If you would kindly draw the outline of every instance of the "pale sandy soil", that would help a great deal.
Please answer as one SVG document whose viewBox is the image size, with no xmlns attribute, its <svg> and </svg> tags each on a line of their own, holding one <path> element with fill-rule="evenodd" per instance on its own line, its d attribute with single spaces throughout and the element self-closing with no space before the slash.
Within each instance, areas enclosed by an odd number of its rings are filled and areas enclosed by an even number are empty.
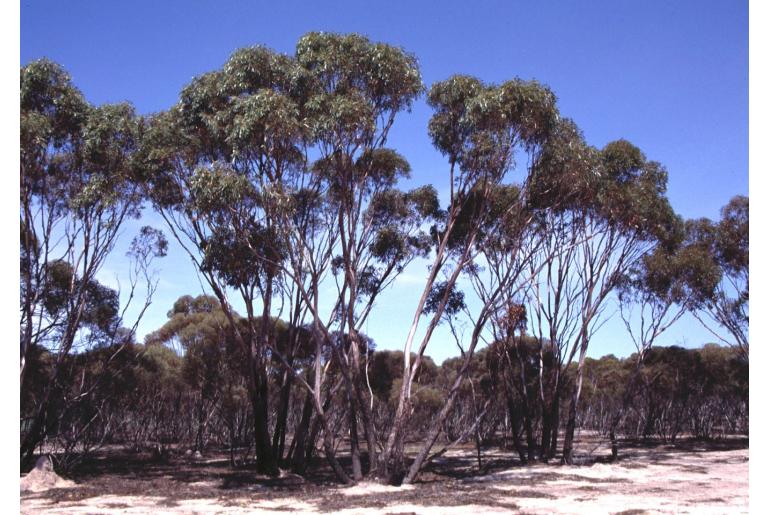
<svg viewBox="0 0 770 515">
<path fill-rule="evenodd" d="M 248 471 L 229 471 L 221 459 L 194 463 L 181 461 L 164 467 L 125 468 L 76 479 L 75 487 L 21 494 L 21 513 L 281 513 L 402 514 L 579 513 L 748 513 L 748 449 L 727 445 L 704 445 L 692 443 L 675 447 L 662 445 L 623 448 L 620 462 L 577 466 L 565 466 L 540 464 L 523 467 L 510 460 L 510 451 L 486 450 L 483 457 L 492 472 L 484 474 L 474 473 L 475 457 L 470 448 L 451 452 L 415 485 L 402 488 L 369 483 L 344 488 L 328 483 L 328 478 L 318 482 L 309 482 L 292 474 L 275 480 L 261 480 Z M 583 445 L 583 457 L 592 450 Z M 606 448 L 592 455 L 606 454 Z"/>
</svg>

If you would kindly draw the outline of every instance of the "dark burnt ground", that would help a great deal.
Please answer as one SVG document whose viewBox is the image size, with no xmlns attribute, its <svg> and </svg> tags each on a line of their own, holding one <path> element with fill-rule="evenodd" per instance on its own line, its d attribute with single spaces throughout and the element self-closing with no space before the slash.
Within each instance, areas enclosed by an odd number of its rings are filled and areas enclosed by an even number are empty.
<svg viewBox="0 0 770 515">
<path fill-rule="evenodd" d="M 45 492 L 22 494 L 22 500 L 46 499 L 53 507 L 83 503 L 89 499 L 109 494 L 119 497 L 159 497 L 158 506 L 169 509 L 178 506 L 180 501 L 194 499 L 216 499 L 218 504 L 226 508 L 240 506 L 249 499 L 284 501 L 286 510 L 298 499 L 311 503 L 323 511 L 334 511 L 355 506 L 363 508 L 385 509 L 391 503 L 411 503 L 423 506 L 460 506 L 477 503 L 512 510 L 517 508 L 512 500 L 494 500 L 473 485 L 458 483 L 451 486 L 454 496 L 447 496 L 447 482 L 453 482 L 454 468 L 450 468 L 446 474 L 428 473 L 420 488 L 382 492 L 350 497 L 339 494 L 337 487 L 341 486 L 335 479 L 324 459 L 319 458 L 312 461 L 305 478 L 289 473 L 281 477 L 272 478 L 256 473 L 253 464 L 236 468 L 231 467 L 227 453 L 209 450 L 200 461 L 180 455 L 163 462 L 156 461 L 150 453 L 135 453 L 119 450 L 112 450 L 85 461 L 67 477 L 77 482 L 74 488 L 51 489 Z M 126 503 L 116 502 L 104 506 L 111 509 L 131 508 Z M 342 459 L 343 466 L 349 467 L 349 460 Z"/>
<path fill-rule="evenodd" d="M 213 499 L 224 508 L 242 506 L 250 500 L 272 500 L 288 512 L 297 500 L 304 501 L 320 511 L 332 511 L 355 507 L 387 511 L 388 505 L 409 504 L 425 507 L 446 507 L 476 504 L 507 511 L 517 511 L 516 498 L 554 498 L 545 484 L 549 481 L 582 479 L 561 473 L 546 471 L 517 477 L 516 488 L 507 495 L 493 495 L 482 485 L 500 473 L 514 469 L 526 471 L 512 450 L 497 447 L 485 448 L 482 453 L 482 468 L 478 467 L 475 446 L 468 444 L 454 449 L 430 463 L 414 487 L 352 496 L 341 495 L 338 483 L 325 459 L 319 457 L 312 460 L 304 477 L 289 473 L 273 478 L 258 474 L 253 463 L 238 467 L 231 467 L 227 451 L 207 450 L 201 460 L 178 454 L 161 463 L 149 453 L 138 453 L 117 449 L 103 452 L 85 461 L 66 478 L 77 482 L 74 488 L 51 489 L 45 492 L 22 494 L 22 501 L 44 500 L 53 508 L 85 504 L 89 499 L 109 494 L 118 497 L 155 497 L 159 507 L 174 509 L 182 500 Z M 658 442 L 622 442 L 619 466 L 635 469 L 674 460 L 677 456 L 748 448 L 747 438 L 710 442 L 683 440 L 671 445 Z M 581 456 L 587 464 L 606 461 L 607 447 L 596 448 L 596 441 L 584 437 Z M 593 478 L 591 484 L 580 488 L 589 496 L 596 490 L 623 486 L 623 478 Z M 697 465 L 680 465 L 682 471 L 706 475 L 708 470 Z M 106 508 L 118 510 L 131 508 L 117 499 Z M 349 470 L 350 460 L 342 457 L 342 465 Z M 720 458 L 717 453 L 711 459 L 716 464 Z"/>
</svg>

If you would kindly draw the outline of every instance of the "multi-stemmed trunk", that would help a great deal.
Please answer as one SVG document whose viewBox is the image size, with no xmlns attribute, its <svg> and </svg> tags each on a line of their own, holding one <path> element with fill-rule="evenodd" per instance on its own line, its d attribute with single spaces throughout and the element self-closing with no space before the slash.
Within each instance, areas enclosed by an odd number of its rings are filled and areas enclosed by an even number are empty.
<svg viewBox="0 0 770 515">
<path fill-rule="evenodd" d="M 468 350 L 466 351 L 463 363 L 453 383 L 442 408 L 437 416 L 434 420 L 430 428 L 421 448 L 412 463 L 406 475 L 403 479 L 403 483 L 409 484 L 414 482 L 418 475 L 426 459 L 440 432 L 443 425 L 453 406 L 462 383 L 470 366 L 483 327 L 486 320 L 486 310 L 485 308 L 476 324 Z"/>
<path fill-rule="evenodd" d="M 54 392 L 58 387 L 60 375 L 63 367 L 63 362 L 71 348 L 84 311 L 85 299 L 82 292 L 75 312 L 69 320 L 62 337 L 59 352 L 53 368 L 53 374 L 47 383 L 28 431 L 21 445 L 20 454 L 22 464 L 29 464 L 32 459 L 35 447 L 47 437 L 50 414 L 49 410 Z"/>
<path fill-rule="evenodd" d="M 306 467 L 306 443 L 310 428 L 313 411 L 313 406 L 312 393 L 308 392 L 304 402 L 300 421 L 295 431 L 294 437 L 291 445 L 288 457 L 290 461 L 292 471 L 296 473 L 303 473 Z"/>
<path fill-rule="evenodd" d="M 278 411 L 277 412 L 276 422 L 273 434 L 272 444 L 274 453 L 279 462 L 283 459 L 285 446 L 285 441 L 291 392 L 291 388 L 293 384 L 292 376 L 288 371 L 284 371 L 282 378 L 282 382 L 280 390 Z"/>
<path fill-rule="evenodd" d="M 446 284 L 446 291 L 426 330 L 417 353 L 414 363 L 411 362 L 411 348 L 423 310 L 432 287 L 442 266 L 449 236 L 460 208 L 454 204 L 450 209 L 449 219 L 446 232 L 439 245 L 436 256 L 415 312 L 404 349 L 404 364 L 401 390 L 391 431 L 388 438 L 385 452 L 378 462 L 378 476 L 389 484 L 401 484 L 405 473 L 404 450 L 408 419 L 412 414 L 411 391 L 411 383 L 420 365 L 423 353 L 444 311 L 451 290 L 453 289 L 474 244 L 478 233 L 473 231 L 465 245 L 464 250 Z M 452 402 L 450 401 L 442 408 L 440 421 L 432 428 L 423 448 L 411 468 L 418 471 L 438 435 L 440 425 L 449 413 Z M 451 391 L 448 398 L 453 399 L 463 375 L 459 374 L 456 382 L 457 388 L 453 388 L 454 395 Z M 471 347 L 474 347 L 479 335 L 475 335 Z M 410 470 L 409 475 L 416 477 L 417 473 Z M 468 358 L 463 366 L 463 372 L 467 368 Z M 472 355 L 472 349 L 467 356 Z"/>
<path fill-rule="evenodd" d="M 520 438 L 520 434 L 521 422 L 519 412 L 508 389 L 506 387 L 506 401 L 509 417 L 511 421 L 511 433 L 513 445 L 523 465 L 528 463 L 528 457 L 522 444 Z"/>
</svg>

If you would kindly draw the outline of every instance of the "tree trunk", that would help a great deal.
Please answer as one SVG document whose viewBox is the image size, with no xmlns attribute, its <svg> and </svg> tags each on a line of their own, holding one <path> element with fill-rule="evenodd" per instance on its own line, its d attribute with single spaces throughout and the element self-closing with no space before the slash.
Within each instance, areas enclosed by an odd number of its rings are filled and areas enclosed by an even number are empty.
<svg viewBox="0 0 770 515">
<path fill-rule="evenodd" d="M 58 383 L 64 360 L 70 351 L 84 310 L 85 300 L 82 292 L 78 294 L 75 312 L 68 321 L 60 343 L 61 346 L 53 369 L 53 373 L 46 386 L 29 431 L 22 443 L 20 451 L 22 464 L 29 463 L 34 453 L 35 447 L 46 437 L 48 430 L 47 426 L 48 410 L 52 394 Z"/>
<path fill-rule="evenodd" d="M 557 441 L 559 426 L 559 408 L 561 387 L 560 378 L 557 371 L 557 375 L 552 385 L 551 398 L 550 403 L 543 403 L 543 426 L 541 438 L 540 458 L 542 462 L 546 463 L 555 456 L 557 447 Z"/>
<path fill-rule="evenodd" d="M 482 465 L 481 442 L 480 433 L 478 428 L 474 432 L 475 440 L 477 455 L 477 460 L 478 470 L 481 471 L 482 469 Z"/>
<path fill-rule="evenodd" d="M 584 330 L 575 381 L 575 385 L 570 405 L 567 424 L 565 431 L 565 435 L 562 460 L 562 463 L 572 465 L 573 463 L 573 452 L 574 434 L 576 427 L 577 407 L 579 400 L 582 386 L 583 370 L 588 341 Z"/>
<path fill-rule="evenodd" d="M 579 396 L 577 386 L 571 400 L 565 434 L 562 461 L 563 464 L 573 465 L 573 448 L 574 434 L 576 423 L 576 409 Z"/>
<path fill-rule="evenodd" d="M 636 365 L 633 375 L 629 378 L 624 391 L 620 408 L 611 421 L 609 434 L 611 446 L 611 460 L 616 461 L 618 457 L 618 444 L 616 434 L 617 428 L 624 414 L 630 405 L 633 397 L 634 389 L 640 374 L 644 358 L 644 353 L 640 353 Z"/>
<path fill-rule="evenodd" d="M 204 423 L 205 411 L 203 399 L 202 394 L 198 403 L 198 408 L 197 427 L 195 443 L 195 450 L 203 452 L 203 441 Z"/>
<path fill-rule="evenodd" d="M 523 464 L 528 464 L 528 459 L 523 447 L 522 447 L 519 434 L 520 424 L 519 416 L 513 401 L 513 400 L 508 393 L 507 403 L 509 415 L 511 422 L 511 431 L 514 447 L 519 456 L 520 460 Z"/>
<path fill-rule="evenodd" d="M 284 452 L 288 413 L 292 382 L 292 375 L 288 371 L 284 371 L 280 393 L 278 412 L 272 441 L 273 451 L 278 461 L 282 461 Z"/>
<path fill-rule="evenodd" d="M 271 443 L 268 427 L 268 387 L 266 374 L 257 356 L 252 356 L 252 384 L 251 401 L 254 418 L 255 432 L 255 446 L 258 472 L 277 477 L 279 473 L 278 464 Z"/>
<path fill-rule="evenodd" d="M 355 389 L 358 396 L 358 402 L 360 409 L 359 413 L 361 414 L 363 421 L 365 437 L 367 442 L 369 473 L 376 471 L 378 467 L 379 455 L 376 440 L 376 434 L 371 407 L 367 402 L 363 392 L 363 387 Z"/>
<path fill-rule="evenodd" d="M 411 399 L 405 399 L 403 403 L 399 404 L 394 419 L 392 432 L 388 440 L 388 450 L 379 460 L 377 474 L 381 480 L 392 485 L 400 485 L 404 476 L 405 471 L 404 458 L 404 442 L 406 427 L 406 420 L 411 409 Z"/>
<path fill-rule="evenodd" d="M 527 440 L 527 453 L 528 461 L 535 461 L 535 441 L 533 433 L 531 416 L 526 409 L 524 410 L 525 416 L 525 432 Z"/>
<path fill-rule="evenodd" d="M 303 473 L 306 467 L 306 461 L 305 457 L 306 441 L 313 412 L 313 407 L 312 394 L 308 393 L 304 403 L 301 418 L 296 430 L 292 444 L 293 451 L 289 456 L 292 471 L 299 474 Z"/>
<path fill-rule="evenodd" d="M 609 434 L 611 445 L 611 457 L 612 461 L 616 461 L 618 457 L 618 446 L 615 432 L 615 428 L 611 429 Z"/>
<path fill-rule="evenodd" d="M 452 408 L 461 384 L 465 377 L 473 357 L 483 324 L 480 320 L 476 325 L 471 341 L 462 366 L 459 371 L 445 402 L 445 403 L 434 422 L 425 439 L 422 447 L 412 463 L 406 476 L 403 481 L 408 484 L 414 482 L 421 469 L 423 464 L 438 436 L 441 427 Z"/>
<path fill-rule="evenodd" d="M 557 397 L 552 408 L 553 411 L 551 425 L 551 438 L 550 447 L 548 453 L 548 459 L 554 459 L 556 455 L 558 443 L 558 437 L 560 426 L 560 410 L 561 390 L 561 386 L 557 393 Z"/>
<path fill-rule="evenodd" d="M 335 456 L 334 448 L 331 436 L 331 432 L 325 419 L 322 416 L 322 421 L 324 433 L 323 443 L 325 456 L 330 465 L 337 476 L 344 484 L 351 485 L 353 482 L 341 466 Z"/>
<path fill-rule="evenodd" d="M 356 481 L 360 481 L 363 477 L 358 436 L 356 408 L 356 402 L 352 397 L 349 401 L 350 408 L 349 419 L 351 459 L 353 474 L 353 479 Z"/>
<path fill-rule="evenodd" d="M 547 463 L 549 458 L 550 450 L 550 439 L 552 428 L 551 429 L 552 421 L 552 403 L 549 405 L 543 405 L 543 418 L 540 449 L 540 458 L 542 462 Z"/>
</svg>

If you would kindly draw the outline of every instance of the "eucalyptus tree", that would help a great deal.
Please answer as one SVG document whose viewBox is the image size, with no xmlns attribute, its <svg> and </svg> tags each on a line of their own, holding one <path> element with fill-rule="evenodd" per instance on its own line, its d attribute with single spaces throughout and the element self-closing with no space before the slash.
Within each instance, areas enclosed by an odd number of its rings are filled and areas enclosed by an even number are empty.
<svg viewBox="0 0 770 515">
<path fill-rule="evenodd" d="M 566 463 L 572 464 L 574 432 L 586 352 L 592 336 L 606 319 L 603 313 L 610 294 L 618 285 L 624 271 L 635 264 L 661 240 L 665 241 L 675 228 L 676 218 L 665 195 L 667 178 L 667 173 L 659 163 L 648 161 L 639 149 L 626 141 L 620 140 L 606 145 L 598 154 L 598 165 L 594 172 L 598 174 L 599 185 L 595 197 L 580 211 L 573 227 L 581 233 L 583 239 L 575 256 L 575 273 L 579 285 L 578 292 L 579 318 L 577 335 L 571 343 L 567 363 L 577 355 L 576 376 L 567 421 L 562 459 Z"/>
<path fill-rule="evenodd" d="M 468 379 L 466 375 L 473 365 L 474 355 L 479 344 L 483 342 L 489 344 L 502 337 L 497 330 L 497 322 L 508 315 L 528 283 L 527 266 L 542 243 L 534 230 L 533 221 L 536 215 L 527 208 L 522 190 L 527 188 L 506 184 L 492 187 L 486 198 L 474 191 L 460 213 L 455 234 L 462 235 L 472 223 L 477 230 L 476 243 L 467 255 L 467 263 L 461 276 L 469 285 L 465 288 L 479 304 L 478 308 L 468 305 L 461 290 L 448 291 L 450 278 L 435 285 L 428 298 L 424 312 L 435 313 L 445 297 L 444 312 L 461 353 L 458 373 L 448 388 L 446 401 L 425 436 L 424 441 L 404 480 L 408 482 L 414 481 L 453 408 L 455 400 Z M 462 320 L 470 330 L 470 337 L 466 348 L 453 325 L 454 319 Z M 450 241 L 449 250 L 455 251 L 455 245 L 464 243 L 462 236 Z M 524 312 L 524 324 L 515 321 L 515 331 L 527 324 Z M 477 412 L 477 430 L 482 422 Z M 478 206 L 482 201 L 486 204 L 485 208 Z M 475 214 L 483 210 L 483 217 Z"/>
<path fill-rule="evenodd" d="M 508 369 L 518 371 L 518 377 L 503 381 L 508 397 L 515 390 L 521 402 L 517 411 L 510 409 L 512 425 L 523 424 L 527 440 L 527 450 L 519 449 L 524 463 L 535 458 L 535 430 L 541 429 L 540 455 L 544 460 L 555 451 L 555 438 L 558 427 L 558 410 L 563 382 L 561 373 L 569 361 L 567 346 L 579 325 L 579 312 L 575 301 L 580 290 L 579 277 L 574 271 L 575 259 L 590 236 L 575 226 L 580 217 L 580 212 L 595 194 L 597 183 L 595 169 L 597 163 L 596 152 L 586 144 L 579 130 L 571 120 L 562 117 L 554 123 L 538 151 L 531 157 L 529 174 L 520 191 L 515 191 L 516 202 L 506 202 L 518 207 L 508 223 L 494 229 L 495 238 L 486 238 L 483 247 L 483 260 L 491 277 L 504 277 L 509 274 L 508 279 L 501 281 L 505 286 L 491 321 L 492 335 L 498 354 L 508 362 Z M 532 385 L 527 371 L 531 365 L 532 353 L 523 343 L 528 319 L 537 342 L 536 384 Z M 472 273 L 474 289 L 484 280 L 483 274 Z M 484 269 L 474 266 L 475 272 Z M 540 424 L 536 417 L 543 417 Z M 517 329 L 521 334 L 515 337 Z"/>
<path fill-rule="evenodd" d="M 45 432 L 44 422 L 48 397 L 58 380 L 59 366 L 80 338 L 86 345 L 100 329 L 114 335 L 119 324 L 108 328 L 92 317 L 99 316 L 105 321 L 116 319 L 108 314 L 119 315 L 116 293 L 106 290 L 97 283 L 96 277 L 116 243 L 125 220 L 138 217 L 141 208 L 142 192 L 134 160 L 141 129 L 132 107 L 127 104 L 92 106 L 73 85 L 69 76 L 59 65 L 47 60 L 38 60 L 21 69 L 20 92 L 21 137 L 20 154 L 20 268 L 21 281 L 20 316 L 20 382 L 24 379 L 26 357 L 32 347 L 44 346 L 55 353 L 54 372 L 30 430 L 22 445 L 22 454 L 29 454 Z M 149 231 L 145 243 L 156 250 L 149 253 L 142 251 L 142 264 L 147 265 L 150 254 L 164 254 L 165 245 L 160 234 Z M 108 310 L 96 316 L 94 309 L 100 305 L 108 306 Z"/>
<path fill-rule="evenodd" d="M 410 168 L 405 159 L 395 151 L 385 146 L 397 114 L 409 108 L 422 89 L 419 72 L 415 58 L 402 50 L 355 35 L 309 33 L 297 43 L 296 61 L 309 74 L 312 85 L 306 104 L 311 139 L 317 157 L 311 170 L 325 185 L 328 208 L 334 216 L 334 230 L 339 239 L 333 249 L 332 272 L 337 291 L 333 303 L 331 323 L 322 323 L 318 310 L 311 308 L 315 327 L 321 330 L 339 363 L 350 404 L 350 430 L 354 480 L 362 477 L 358 444 L 357 417 L 361 415 L 367 440 L 370 471 L 375 469 L 377 451 L 370 403 L 364 397 L 364 382 L 360 376 L 362 368 L 360 330 L 367 319 L 378 295 L 415 256 L 426 253 L 428 244 L 421 227 L 426 219 L 434 214 L 438 205 L 435 190 L 427 186 L 408 192 L 399 191 L 396 186 L 399 179 L 408 176 Z M 293 249 L 303 254 L 307 244 L 303 238 L 293 238 Z M 337 335 L 348 335 L 344 340 L 332 339 L 331 326 Z M 347 342 L 346 349 L 338 343 Z"/>
<path fill-rule="evenodd" d="M 523 463 L 533 460 L 536 452 L 536 431 L 541 427 L 541 456 L 546 456 L 551 436 L 549 431 L 551 418 L 559 415 L 550 413 L 554 407 L 558 410 L 561 379 L 562 346 L 558 344 L 575 325 L 570 325 L 571 301 L 574 290 L 566 279 L 569 264 L 582 242 L 581 233 L 569 229 L 567 211 L 581 193 L 578 189 L 591 158 L 590 151 L 572 122 L 562 117 L 554 126 L 539 152 L 534 156 L 530 174 L 521 192 L 520 207 L 512 229 L 498 228 L 496 240 L 488 241 L 483 252 L 484 261 L 494 278 L 510 274 L 491 324 L 493 343 L 497 348 L 495 353 L 503 358 L 509 372 L 518 371 L 518 377 L 503 378 L 502 385 L 506 388 L 512 425 L 522 424 L 527 442 L 526 458 L 520 451 Z M 536 384 L 532 384 L 528 372 L 533 355 L 524 338 L 529 325 L 537 337 Z M 546 303 L 527 305 L 532 299 L 538 300 L 541 289 L 548 295 Z M 515 414 L 512 408 L 512 390 L 521 401 Z M 563 181 L 569 177 L 570 185 L 554 183 L 554 176 Z M 552 404 L 547 405 L 546 398 L 549 394 Z M 543 330 L 548 330 L 548 338 L 544 337 Z M 515 434 L 515 444 L 520 444 Z M 544 277 L 546 285 L 541 286 Z"/>
<path fill-rule="evenodd" d="M 564 446 L 564 461 L 571 464 L 576 410 L 579 399 L 586 351 L 593 334 L 605 321 L 606 300 L 619 283 L 623 273 L 653 247 L 656 241 L 669 235 L 675 224 L 675 217 L 665 197 L 666 173 L 659 164 L 647 161 L 639 149 L 623 140 L 610 143 L 602 150 L 594 149 L 585 143 L 579 130 L 571 121 L 565 120 L 558 126 L 535 166 L 536 180 L 530 190 L 530 207 L 541 212 L 540 227 L 545 232 L 542 249 L 530 263 L 533 280 L 527 294 L 528 302 L 532 305 L 530 321 L 533 332 L 540 342 L 541 356 L 552 354 L 559 365 L 549 378 L 541 373 L 539 386 L 543 417 L 540 451 L 541 459 L 547 460 L 555 455 L 560 417 L 559 408 L 565 385 L 563 372 L 577 356 L 576 377 L 568 416 Z"/>
<path fill-rule="evenodd" d="M 266 473 L 278 474 L 278 465 L 268 429 L 268 350 L 273 337 L 269 320 L 282 260 L 286 252 L 275 235 L 274 219 L 265 207 L 270 193 L 283 182 L 293 180 L 304 171 L 303 132 L 297 99 L 303 89 L 303 75 L 292 59 L 261 47 L 236 50 L 222 69 L 198 76 L 182 90 L 179 101 L 173 108 L 149 120 L 141 155 L 150 186 L 149 193 L 155 207 L 185 250 L 219 302 L 233 334 L 249 358 L 249 389 L 255 425 L 255 439 L 258 468 Z M 246 324 L 239 324 L 230 299 L 232 292 L 244 303 Z"/>
<path fill-rule="evenodd" d="M 316 411 L 323 418 L 321 391 L 329 366 L 321 366 L 322 348 L 328 348 L 339 367 L 349 404 L 349 419 L 354 480 L 363 477 L 358 440 L 358 417 L 362 419 L 366 436 L 370 471 L 374 470 L 378 452 L 371 410 L 372 399 L 365 399 L 361 352 L 366 350 L 360 331 L 371 312 L 377 297 L 395 278 L 411 260 L 427 251 L 427 235 L 422 232 L 422 224 L 437 212 L 438 203 L 434 189 L 426 186 L 405 193 L 395 188 L 399 179 L 408 175 L 410 166 L 402 156 L 385 146 L 389 132 L 399 112 L 409 108 L 422 89 L 416 59 L 402 50 L 355 35 L 312 33 L 301 38 L 297 45 L 296 61 L 308 75 L 310 84 L 304 105 L 309 142 L 315 160 L 308 166 L 309 182 L 314 188 L 299 190 L 317 206 L 312 215 L 299 216 L 295 203 L 290 202 L 291 190 L 275 196 L 275 212 L 281 216 L 281 237 L 291 251 L 284 269 L 308 309 L 317 343 L 314 384 L 298 378 L 314 394 Z M 320 286 L 329 271 L 336 288 L 328 314 L 323 312 L 320 302 Z"/>
<path fill-rule="evenodd" d="M 541 345 L 538 338 L 526 334 L 527 323 L 524 304 L 512 304 L 507 314 L 502 314 L 495 322 L 497 339 L 491 344 L 487 353 L 487 364 L 493 383 L 493 389 L 497 393 L 502 408 L 506 413 L 514 448 L 522 464 L 526 464 L 534 461 L 538 448 L 537 429 L 542 425 L 547 405 L 539 401 L 539 385 L 541 375 L 550 376 L 558 365 L 550 352 L 541 357 Z M 525 443 L 521 438 L 523 434 Z"/>
<path fill-rule="evenodd" d="M 721 219 L 716 223 L 703 219 L 692 221 L 688 224 L 688 240 L 695 247 L 709 253 L 711 264 L 719 269 L 719 277 L 710 293 L 701 298 L 702 302 L 692 310 L 693 315 L 716 337 L 722 342 L 736 347 L 747 361 L 749 353 L 748 331 L 749 277 L 749 198 L 741 195 L 732 198 L 721 210 Z M 718 331 L 720 327 L 728 332 L 730 339 L 723 337 Z"/>
<path fill-rule="evenodd" d="M 404 466 L 404 441 L 411 412 L 411 388 L 427 346 L 451 299 L 461 273 L 473 269 L 475 257 L 484 246 L 484 236 L 493 237 L 497 232 L 493 225 L 521 216 L 521 204 L 517 195 L 497 207 L 491 200 L 506 177 L 515 167 L 514 157 L 519 149 L 533 156 L 547 137 L 557 118 L 554 95 L 546 88 L 535 82 L 512 80 L 497 86 L 486 85 L 473 77 L 456 76 L 431 86 L 428 99 L 435 112 L 429 124 L 429 131 L 435 147 L 449 159 L 449 205 L 442 218 L 431 230 L 434 240 L 434 255 L 426 283 L 417 305 L 404 348 L 403 380 L 393 424 L 380 466 L 380 475 L 384 480 L 395 483 L 410 482 L 416 478 L 436 438 L 438 425 L 449 412 L 485 323 L 494 312 L 502 290 L 509 285 L 510 274 L 481 284 L 482 306 L 475 321 L 474 332 L 464 363 L 444 407 L 426 436 L 423 446 L 407 472 Z M 432 295 L 436 300 L 430 311 L 428 324 L 413 359 L 411 354 L 418 327 Z M 515 246 L 509 252 L 517 253 Z"/>
<path fill-rule="evenodd" d="M 710 258 L 710 254 L 698 245 L 682 243 L 684 225 L 679 220 L 672 228 L 665 241 L 660 241 L 656 247 L 646 254 L 625 273 L 618 286 L 617 293 L 620 315 L 637 350 L 634 365 L 628 378 L 619 407 L 611 421 L 609 431 L 613 459 L 617 458 L 616 430 L 627 410 L 637 389 L 637 382 L 646 357 L 655 341 L 689 310 L 696 309 L 713 291 L 720 277 L 720 271 Z"/>
<path fill-rule="evenodd" d="M 632 394 L 626 411 L 618 427 L 628 436 L 636 438 L 660 437 L 671 441 L 684 431 L 702 440 L 730 434 L 735 435 L 748 434 L 748 366 L 735 347 L 708 344 L 698 349 L 685 349 L 674 346 L 669 347 L 653 346 L 646 352 L 644 367 L 636 373 L 638 356 L 634 354 L 626 358 L 619 359 L 612 355 L 596 359 L 587 358 L 586 363 L 584 402 L 580 406 L 583 428 L 606 432 L 630 387 Z M 630 385 L 629 379 L 637 373 L 636 385 Z"/>
<path fill-rule="evenodd" d="M 291 371 L 291 355 L 277 351 L 266 323 L 258 335 L 254 302 L 261 301 L 262 320 L 269 320 L 274 295 L 290 294 L 291 319 L 297 326 L 308 313 L 317 340 L 316 371 L 312 385 L 299 375 L 296 379 L 313 393 L 315 408 L 323 420 L 324 348 L 330 348 L 342 368 L 351 409 L 363 411 L 366 425 L 369 419 L 358 376 L 360 368 L 358 332 L 377 295 L 425 244 L 420 237 L 421 216 L 435 204 L 430 187 L 404 193 L 393 189 L 398 179 L 410 171 L 405 159 L 384 146 L 397 112 L 409 107 L 422 88 L 415 59 L 398 48 L 372 43 L 362 36 L 310 33 L 298 41 L 296 58 L 280 55 L 260 47 L 237 50 L 222 69 L 196 78 L 182 93 L 178 106 L 154 119 L 148 133 L 145 157 L 152 174 L 154 203 L 189 254 L 226 311 L 231 313 L 228 290 L 236 289 L 245 305 L 249 331 L 234 330 L 240 340 L 250 349 L 259 461 L 267 471 L 277 473 L 275 452 L 268 448 L 265 358 L 268 349 Z M 327 319 L 320 305 L 321 285 L 331 272 L 338 272 L 338 294 Z M 376 445 L 369 441 L 370 460 L 376 457 Z M 348 345 L 341 344 L 340 334 L 347 334 Z"/>
</svg>

